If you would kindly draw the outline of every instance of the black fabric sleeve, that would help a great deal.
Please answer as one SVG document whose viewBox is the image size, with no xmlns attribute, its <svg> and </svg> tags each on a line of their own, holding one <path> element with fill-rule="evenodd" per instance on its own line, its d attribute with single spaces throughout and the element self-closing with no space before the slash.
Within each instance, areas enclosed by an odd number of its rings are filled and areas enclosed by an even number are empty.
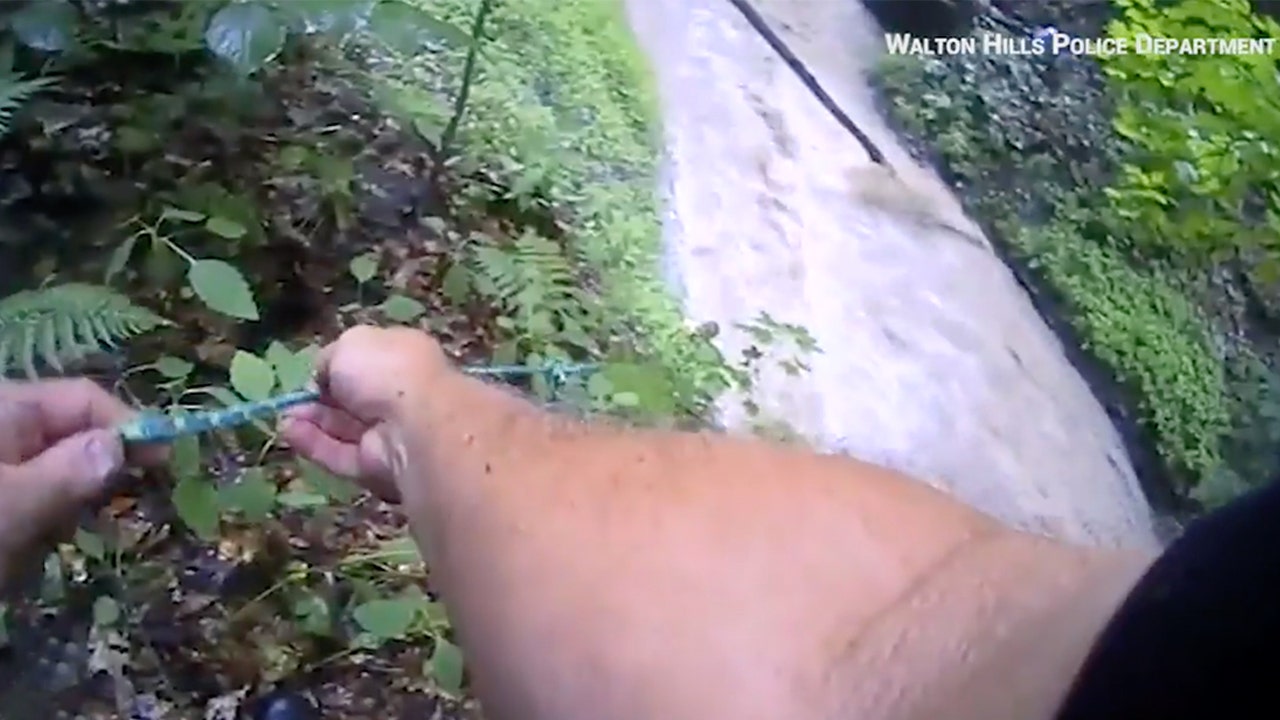
<svg viewBox="0 0 1280 720">
<path fill-rule="evenodd" d="M 1272 482 L 1193 522 L 1144 575 L 1100 636 L 1058 715 L 1058 720 L 1155 720 L 1183 718 L 1280 717 L 1280 483 Z"/>
</svg>

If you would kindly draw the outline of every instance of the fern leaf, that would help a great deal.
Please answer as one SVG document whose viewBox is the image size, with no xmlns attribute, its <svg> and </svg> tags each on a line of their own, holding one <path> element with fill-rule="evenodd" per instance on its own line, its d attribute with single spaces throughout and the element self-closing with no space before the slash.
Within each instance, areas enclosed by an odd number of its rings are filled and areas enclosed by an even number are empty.
<svg viewBox="0 0 1280 720">
<path fill-rule="evenodd" d="M 118 346 L 119 342 L 173 323 L 108 288 L 94 285 L 73 283 L 36 290 L 23 291 L 0 300 L 0 377 L 17 370 L 30 379 L 37 376 L 37 359 L 58 372 L 63 372 L 66 363 Z"/>
<path fill-rule="evenodd" d="M 44 78 L 26 79 L 11 73 L 0 74 L 0 136 L 7 134 L 11 128 L 13 117 L 36 93 L 51 85 L 55 82 L 52 78 Z"/>
</svg>

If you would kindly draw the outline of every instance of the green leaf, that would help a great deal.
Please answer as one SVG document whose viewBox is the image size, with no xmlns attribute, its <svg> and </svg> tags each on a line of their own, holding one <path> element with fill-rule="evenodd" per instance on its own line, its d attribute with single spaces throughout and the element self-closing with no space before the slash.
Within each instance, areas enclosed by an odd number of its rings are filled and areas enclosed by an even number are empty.
<svg viewBox="0 0 1280 720">
<path fill-rule="evenodd" d="M 445 607 L 442 602 L 428 602 L 424 610 L 428 626 L 437 633 L 446 632 L 452 628 L 452 624 Z"/>
<path fill-rule="evenodd" d="M 188 271 L 188 281 L 196 295 L 211 309 L 228 316 L 248 320 L 259 320 L 259 313 L 251 287 L 239 270 L 225 261 L 213 259 L 201 259 L 192 263 Z"/>
<path fill-rule="evenodd" d="M 9 643 L 8 618 L 9 610 L 6 604 L 0 602 L 0 648 L 6 647 Z"/>
<path fill-rule="evenodd" d="M 184 477 L 172 488 L 171 499 L 179 517 L 187 527 L 201 539 L 208 541 L 217 539 L 220 525 L 218 493 L 211 483 L 195 477 Z"/>
<path fill-rule="evenodd" d="M 471 277 L 468 268 L 462 262 L 455 262 L 447 270 L 442 280 L 442 289 L 446 297 L 455 304 L 461 304 L 468 299 L 471 293 Z"/>
<path fill-rule="evenodd" d="M 106 556 L 106 546 L 101 536 L 81 528 L 76 531 L 73 541 L 75 545 L 85 556 L 95 560 L 102 561 Z"/>
<path fill-rule="evenodd" d="M 205 229 L 214 234 L 225 239 L 232 240 L 236 240 L 244 237 L 248 231 L 243 225 L 233 220 L 223 217 L 215 216 L 209 218 L 205 223 Z"/>
<path fill-rule="evenodd" d="M 104 274 L 104 283 L 110 284 L 115 276 L 124 270 L 132 255 L 140 235 L 135 234 L 129 236 L 115 247 L 110 258 Z"/>
<path fill-rule="evenodd" d="M 367 632 L 359 632 L 350 642 L 350 647 L 354 648 L 370 650 L 376 650 L 383 644 L 384 640 Z"/>
<path fill-rule="evenodd" d="M 370 0 L 307 0 L 303 2 L 283 2 L 276 7 L 292 16 L 291 26 L 295 31 L 307 34 L 323 33 L 339 39 L 344 39 L 353 32 L 361 17 L 366 14 L 371 4 Z"/>
<path fill-rule="evenodd" d="M 201 459 L 199 438 L 195 435 L 188 435 L 175 440 L 171 446 L 170 455 L 170 470 L 174 477 L 181 479 L 197 478 L 200 474 L 201 466 Z"/>
<path fill-rule="evenodd" d="M 452 695 L 456 696 L 461 694 L 465 663 L 461 650 L 451 642 L 443 637 L 437 637 L 430 663 L 430 672 L 440 689 Z"/>
<path fill-rule="evenodd" d="M 675 411 L 676 389 L 662 367 L 653 364 L 623 363 L 608 363 L 601 371 L 608 381 L 612 388 L 614 403 L 635 402 L 625 407 L 639 407 L 656 415 L 664 415 Z"/>
<path fill-rule="evenodd" d="M 293 352 L 283 343 L 278 340 L 273 340 L 268 346 L 264 354 L 266 361 L 270 363 L 272 367 L 278 370 L 281 364 L 286 362 L 293 356 Z"/>
<path fill-rule="evenodd" d="M 310 383 L 314 374 L 315 358 L 320 348 L 313 345 L 303 348 L 295 353 L 290 353 L 286 358 L 283 354 L 273 362 L 282 392 L 289 392 L 301 389 Z"/>
<path fill-rule="evenodd" d="M 269 346 L 265 354 L 266 359 L 271 365 L 275 372 L 281 391 L 288 392 L 298 390 L 304 387 L 310 382 L 314 366 L 314 356 L 315 346 L 309 346 L 295 353 L 278 341 L 273 341 Z"/>
<path fill-rule="evenodd" d="M 161 216 L 161 220 L 176 220 L 181 222 L 192 223 L 200 222 L 206 220 L 206 215 L 200 212 L 169 206 L 162 211 Z"/>
<path fill-rule="evenodd" d="M 602 398 L 610 395 L 613 391 L 613 386 L 604 373 L 593 373 L 587 378 L 586 389 L 590 396 L 596 398 Z"/>
<path fill-rule="evenodd" d="M 266 4 L 255 2 L 225 4 L 211 19 L 204 35 L 206 45 L 212 53 L 226 60 L 243 75 L 250 75 L 278 56 L 283 49 L 287 33 L 286 24 Z"/>
<path fill-rule="evenodd" d="M 276 375 L 271 363 L 251 353 L 238 349 L 231 361 L 229 371 L 231 387 L 244 398 L 253 401 L 261 401 L 269 398 L 276 384 Z"/>
<path fill-rule="evenodd" d="M 111 626 L 118 622 L 121 616 L 121 611 L 118 603 L 110 596 L 103 595 L 96 598 L 92 608 L 93 622 L 95 626 L 102 627 Z"/>
<path fill-rule="evenodd" d="M 460 49 L 470 47 L 471 36 L 462 29 L 402 0 L 382 0 L 374 8 L 369 18 L 369 26 L 373 34 L 382 42 L 392 49 L 407 55 L 415 55 L 423 50 L 423 46 L 430 40 L 438 40 Z"/>
<path fill-rule="evenodd" d="M 370 601 L 356 607 L 353 612 L 353 618 L 364 631 L 384 641 L 404 638 L 412 626 L 422 608 L 421 600 L 405 597 L 390 599 L 379 599 Z"/>
<path fill-rule="evenodd" d="M 8 27 L 21 42 L 29 47 L 46 52 L 61 52 L 71 49 L 75 44 L 75 29 L 79 21 L 78 13 L 68 0 L 41 0 L 28 3 L 8 18 Z"/>
<path fill-rule="evenodd" d="M 615 405 L 622 408 L 632 408 L 639 407 L 641 402 L 639 396 L 633 392 L 623 392 L 613 395 L 612 400 Z"/>
<path fill-rule="evenodd" d="M 329 605 L 325 600 L 315 593 L 307 592 L 293 601 L 293 612 L 301 630 L 311 635 L 325 637 L 332 635 L 332 615 Z"/>
<path fill-rule="evenodd" d="M 390 539 L 383 542 L 374 554 L 382 561 L 393 565 L 416 565 L 422 563 L 422 558 L 417 545 L 412 537 L 407 535 L 403 537 Z"/>
<path fill-rule="evenodd" d="M 329 502 L 327 498 L 321 495 L 292 489 L 281 493 L 277 497 L 277 502 L 281 505 L 293 509 L 302 510 L 328 506 Z"/>
<path fill-rule="evenodd" d="M 329 472 L 325 469 L 311 462 L 300 460 L 298 464 L 301 478 L 305 485 L 318 494 L 325 496 L 332 502 L 338 504 L 346 504 L 359 495 L 359 490 L 352 483 Z"/>
<path fill-rule="evenodd" d="M 236 481 L 218 487 L 219 506 L 225 510 L 240 513 L 244 519 L 250 522 L 260 522 L 267 519 L 275 508 L 278 492 L 276 486 L 268 477 L 264 469 L 260 467 L 247 468 Z"/>
<path fill-rule="evenodd" d="M 378 270 L 378 256 L 374 253 L 365 253 L 354 258 L 350 261 L 349 268 L 349 272 L 358 283 L 363 284 L 372 279 L 376 274 Z"/>
<path fill-rule="evenodd" d="M 379 306 L 381 310 L 390 320 L 401 323 L 409 323 L 423 315 L 427 310 L 421 302 L 403 295 L 392 295 Z"/>
<path fill-rule="evenodd" d="M 189 361 L 169 355 L 159 357 L 155 363 L 155 367 L 158 372 L 166 378 L 173 380 L 187 378 L 194 368 L 194 365 Z"/>
<path fill-rule="evenodd" d="M 128 126 L 124 126 L 118 129 L 116 136 L 115 148 L 125 155 L 139 155 L 153 152 L 161 146 L 162 142 L 157 134 L 139 128 Z"/>
</svg>

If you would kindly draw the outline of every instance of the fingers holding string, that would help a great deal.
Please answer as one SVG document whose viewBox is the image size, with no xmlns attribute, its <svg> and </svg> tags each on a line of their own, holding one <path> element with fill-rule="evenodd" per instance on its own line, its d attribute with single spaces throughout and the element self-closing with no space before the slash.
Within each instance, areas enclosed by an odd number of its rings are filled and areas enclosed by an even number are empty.
<svg viewBox="0 0 1280 720">
<path fill-rule="evenodd" d="M 19 462 L 24 461 L 64 438 L 94 429 L 114 429 L 138 414 L 135 410 L 91 380 L 84 378 L 63 378 L 28 382 L 0 382 L 0 405 L 20 406 L 22 438 L 11 438 L 5 452 L 22 454 Z M 152 446 L 131 450 L 130 459 L 149 466 L 161 464 L 167 459 L 167 451 L 164 447 Z"/>
</svg>

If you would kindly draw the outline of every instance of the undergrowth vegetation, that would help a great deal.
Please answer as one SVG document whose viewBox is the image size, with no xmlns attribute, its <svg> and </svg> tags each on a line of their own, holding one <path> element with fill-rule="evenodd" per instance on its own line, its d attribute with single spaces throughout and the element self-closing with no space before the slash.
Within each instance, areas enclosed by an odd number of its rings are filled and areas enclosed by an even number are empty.
<svg viewBox="0 0 1280 720">
<path fill-rule="evenodd" d="M 703 424 L 718 392 L 751 383 L 753 360 L 727 364 L 705 334 L 687 326 L 656 275 L 659 225 L 655 205 L 655 99 L 616 1 L 373 0 L 208 2 L 43 0 L 5 4 L 0 13 L 0 373 L 15 377 L 89 373 L 136 403 L 179 413 L 261 399 L 305 385 L 317 348 L 354 322 L 404 324 L 431 330 L 460 363 L 538 368 L 549 362 L 589 363 L 597 369 L 552 385 L 536 372 L 522 388 L 546 401 L 647 424 Z M 111 688 L 77 691 L 75 708 L 102 701 L 141 718 L 227 710 L 274 686 L 311 685 L 329 715 L 430 716 L 437 704 L 465 702 L 464 666 L 444 613 L 396 514 L 336 478 L 281 451 L 269 424 L 178 442 L 167 471 L 142 478 L 50 557 L 32 584 L 38 594 L 0 611 L 0 638 L 26 664 L 46 609 L 84 610 L 92 651 L 76 658 L 84 677 L 107 677 Z M 35 683 L 46 699 L 69 689 L 17 670 L 0 672 L 0 716 L 15 687 Z"/>
<path fill-rule="evenodd" d="M 1127 54 L 1097 58 L 1066 56 L 887 57 L 879 80 L 890 112 L 952 179 L 974 214 L 992 226 L 1011 251 L 1039 274 L 1061 303 L 1089 351 L 1109 368 L 1126 390 L 1178 491 L 1211 506 L 1270 476 L 1276 469 L 1274 443 L 1280 438 L 1273 366 L 1277 337 L 1269 308 L 1275 295 L 1278 226 L 1274 139 L 1280 122 L 1274 79 L 1274 57 L 1262 55 Z M 1276 37 L 1276 23 L 1254 13 L 1247 0 L 1117 0 L 1084 8 L 1063 4 L 1061 15 L 1086 33 L 1131 38 L 1139 32 L 1158 37 Z M 1008 32 L 1005 28 L 979 18 L 973 31 Z"/>
</svg>

